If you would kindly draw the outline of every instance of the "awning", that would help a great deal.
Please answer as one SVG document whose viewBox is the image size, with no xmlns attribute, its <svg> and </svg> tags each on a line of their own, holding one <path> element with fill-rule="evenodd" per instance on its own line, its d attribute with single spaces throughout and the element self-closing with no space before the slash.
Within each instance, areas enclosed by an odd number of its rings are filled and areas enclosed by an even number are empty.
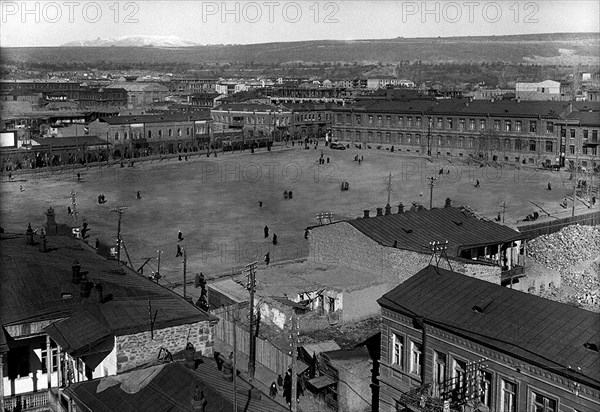
<svg viewBox="0 0 600 412">
<path fill-rule="evenodd" d="M 310 380 L 307 382 L 317 389 L 322 389 L 328 386 L 334 385 L 336 383 L 333 379 L 329 377 L 324 375 L 324 376 L 317 377 Z"/>
</svg>

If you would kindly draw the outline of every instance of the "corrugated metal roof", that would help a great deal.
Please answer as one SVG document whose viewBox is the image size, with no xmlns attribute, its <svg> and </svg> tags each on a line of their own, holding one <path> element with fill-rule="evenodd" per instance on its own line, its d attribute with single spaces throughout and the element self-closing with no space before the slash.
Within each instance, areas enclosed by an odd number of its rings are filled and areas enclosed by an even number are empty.
<svg viewBox="0 0 600 412">
<path fill-rule="evenodd" d="M 474 341 L 563 375 L 584 379 L 596 387 L 600 387 L 600 354 L 586 348 L 583 344 L 600 342 L 600 315 L 568 305 L 500 286 L 454 272 L 429 266 L 416 274 L 377 301 L 380 305 L 408 316 L 423 316 L 428 324 L 450 331 Z M 482 301 L 488 305 L 481 311 L 474 310 L 475 305 L 481 307 Z"/>
<path fill-rule="evenodd" d="M 466 211 L 451 207 L 379 216 L 343 221 L 350 224 L 367 236 L 384 246 L 393 246 L 397 240 L 397 248 L 428 253 L 430 252 L 430 242 L 436 241 L 443 242 L 448 241 L 448 249 L 447 253 L 451 256 L 457 256 L 461 250 L 486 245 L 495 245 L 520 239 L 526 239 L 527 236 L 506 226 L 489 221 L 481 220 Z M 318 229 L 325 226 L 315 226 L 313 230 Z"/>
<path fill-rule="evenodd" d="M 157 310 L 155 329 L 215 319 L 170 290 L 127 268 L 117 266 L 116 262 L 107 260 L 94 253 L 93 249 L 77 240 L 60 236 L 47 237 L 51 251 L 45 253 L 39 252 L 39 246 L 27 246 L 24 235 L 1 234 L 0 239 L 0 297 L 0 321 L 3 326 L 23 324 L 39 321 L 52 320 L 56 321 L 74 316 L 83 321 L 64 321 L 63 327 L 72 328 L 71 332 L 85 340 L 95 339 L 98 332 L 89 328 L 103 326 L 115 335 L 124 335 L 149 330 L 148 309 L 149 300 L 153 311 Z M 102 285 L 104 298 L 111 297 L 104 303 L 96 303 L 93 293 L 89 298 L 80 298 L 80 286 L 72 283 L 72 265 L 75 259 L 80 263 L 82 272 L 87 272 L 88 281 Z M 74 337 L 69 342 L 76 346 L 80 345 Z M 63 298 L 62 294 L 70 294 L 72 298 Z M 39 242 L 37 234 L 34 241 Z"/>
</svg>

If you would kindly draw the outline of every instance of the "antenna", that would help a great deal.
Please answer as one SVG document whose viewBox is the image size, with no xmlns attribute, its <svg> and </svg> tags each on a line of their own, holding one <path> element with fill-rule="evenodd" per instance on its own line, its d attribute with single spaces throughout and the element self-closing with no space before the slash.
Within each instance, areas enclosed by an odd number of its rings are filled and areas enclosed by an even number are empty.
<svg viewBox="0 0 600 412">
<path fill-rule="evenodd" d="M 448 245 L 447 239 L 444 244 L 438 241 L 434 241 L 429 243 L 432 254 L 429 264 L 435 259 L 435 265 L 436 271 L 439 276 L 439 264 L 442 258 L 446 258 L 445 259 L 451 271 L 453 270 L 446 252 Z"/>
<path fill-rule="evenodd" d="M 331 212 L 322 212 L 317 214 L 317 219 L 319 223 L 319 225 L 323 225 L 328 223 L 331 224 L 332 222 L 333 213 Z"/>
</svg>

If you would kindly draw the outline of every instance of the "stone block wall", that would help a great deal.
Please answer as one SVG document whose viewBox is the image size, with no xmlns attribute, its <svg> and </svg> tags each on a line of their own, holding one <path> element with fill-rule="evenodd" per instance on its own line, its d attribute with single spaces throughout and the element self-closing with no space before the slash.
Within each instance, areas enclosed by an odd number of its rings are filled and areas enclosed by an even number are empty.
<svg viewBox="0 0 600 412">
<path fill-rule="evenodd" d="M 315 262 L 336 264 L 364 270 L 370 273 L 375 273 L 383 280 L 395 286 L 403 282 L 430 264 L 432 253 L 425 249 L 423 253 L 383 246 L 368 237 L 348 223 L 343 222 L 316 227 L 311 230 L 309 249 L 309 259 Z M 500 267 L 491 265 L 451 261 L 452 270 L 461 273 L 500 285 Z M 439 266 L 445 269 L 450 269 L 446 260 L 442 259 Z"/>
<path fill-rule="evenodd" d="M 153 338 L 152 340 L 150 331 L 116 337 L 117 359 L 117 373 L 121 373 L 135 367 L 157 359 L 160 349 L 164 348 L 173 353 L 184 350 L 188 341 L 194 345 L 196 351 L 201 352 L 203 356 L 212 356 L 214 344 L 214 326 L 210 325 L 209 321 L 202 321 L 200 322 L 154 330 Z"/>
</svg>

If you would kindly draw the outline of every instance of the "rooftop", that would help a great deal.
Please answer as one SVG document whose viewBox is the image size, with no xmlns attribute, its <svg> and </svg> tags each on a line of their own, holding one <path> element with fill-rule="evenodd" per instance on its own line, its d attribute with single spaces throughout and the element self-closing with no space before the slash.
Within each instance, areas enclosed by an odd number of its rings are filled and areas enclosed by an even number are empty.
<svg viewBox="0 0 600 412">
<path fill-rule="evenodd" d="M 453 207 L 446 207 L 425 210 L 371 217 L 333 223 L 333 224 L 348 223 L 365 235 L 382 245 L 390 247 L 397 241 L 397 248 L 419 252 L 430 253 L 430 242 L 435 241 L 443 242 L 448 241 L 448 255 L 453 256 L 458 256 L 462 250 L 488 245 L 497 245 L 503 243 L 527 238 L 527 236 L 508 227 L 497 223 L 480 219 L 466 211 Z M 322 226 L 317 226 L 312 229 L 317 229 Z"/>
<path fill-rule="evenodd" d="M 178 122 L 200 121 L 211 120 L 209 110 L 200 112 L 196 111 L 187 113 L 166 113 L 147 115 L 131 115 L 104 117 L 99 120 L 112 125 L 123 125 L 135 123 L 155 123 Z"/>
<path fill-rule="evenodd" d="M 422 316 L 428 324 L 455 334 L 560 374 L 584 380 L 598 388 L 600 384 L 600 352 L 587 349 L 589 342 L 598 345 L 600 341 L 600 316 L 595 313 L 487 282 L 444 269 L 428 266 L 379 299 L 378 303 L 383 307 L 413 317 Z"/>
<path fill-rule="evenodd" d="M 0 239 L 2 279 L 0 283 L 0 322 L 4 328 L 15 325 L 58 321 L 53 328 L 61 332 L 66 345 L 76 351 L 81 344 L 99 341 L 108 333 L 118 336 L 150 330 L 148 319 L 148 301 L 158 313 L 154 328 L 158 329 L 216 319 L 183 299 L 179 295 L 125 267 L 98 256 L 90 246 L 78 240 L 60 236 L 47 236 L 48 252 L 42 253 L 39 249 L 39 236 L 35 236 L 36 246 L 27 246 L 25 235 L 17 234 L 1 234 Z M 80 286 L 72 283 L 72 265 L 76 259 L 89 282 L 101 285 L 105 303 L 101 303 L 92 295 L 88 298 L 80 297 Z"/>
</svg>

